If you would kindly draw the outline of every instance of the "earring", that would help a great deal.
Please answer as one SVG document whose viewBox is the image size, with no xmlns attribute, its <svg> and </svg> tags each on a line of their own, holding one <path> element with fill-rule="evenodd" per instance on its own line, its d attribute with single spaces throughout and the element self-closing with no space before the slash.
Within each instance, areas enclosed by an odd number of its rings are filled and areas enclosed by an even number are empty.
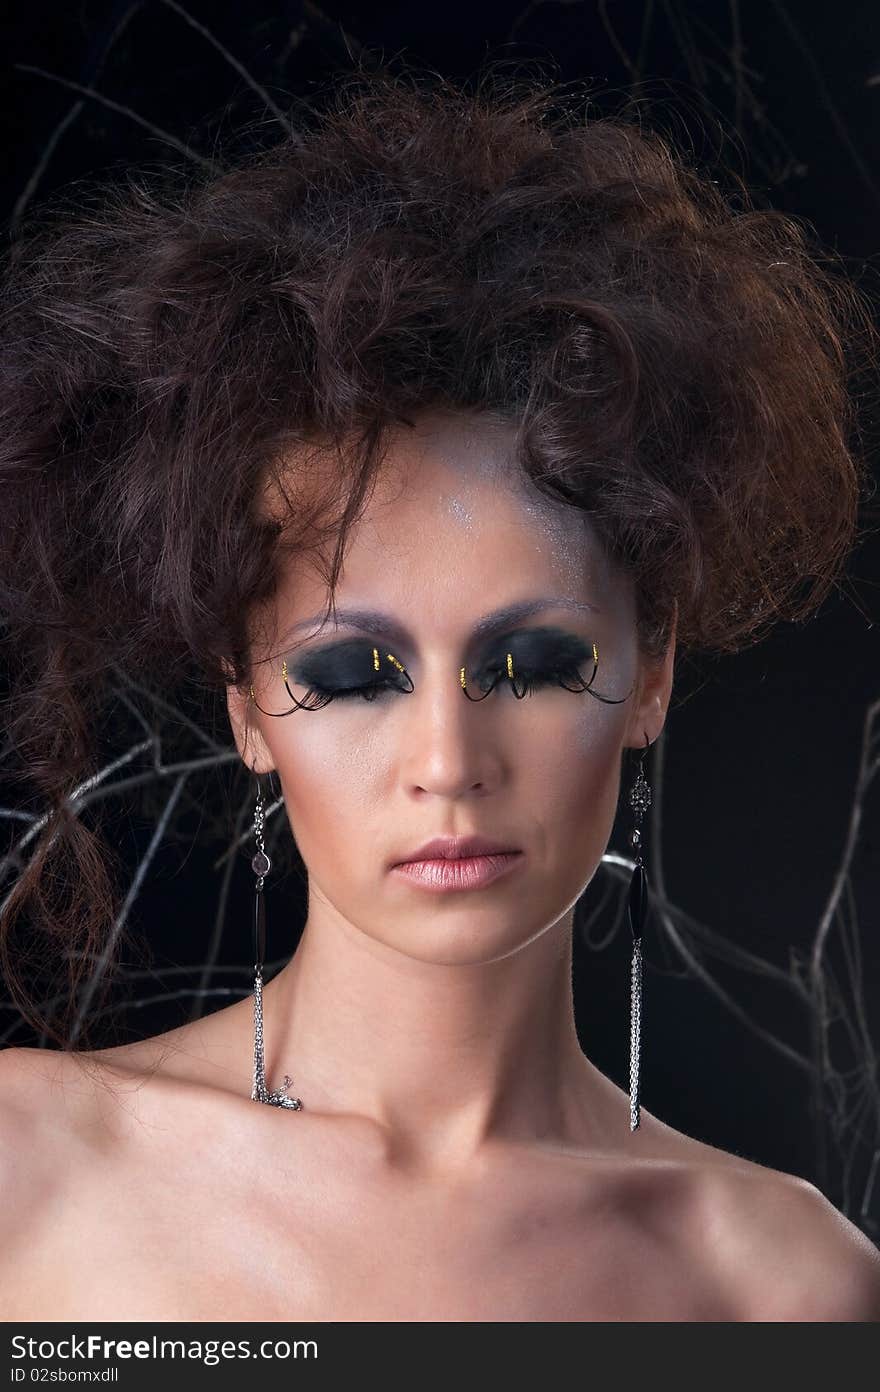
<svg viewBox="0 0 880 1392">
<path fill-rule="evenodd" d="M 291 1076 L 285 1074 L 282 1088 L 269 1093 L 266 1085 L 264 1059 L 262 992 L 262 972 L 266 948 L 266 932 L 264 894 L 264 880 L 272 864 L 265 851 L 263 832 L 264 814 L 261 785 L 254 769 L 257 797 L 254 815 L 254 833 L 257 849 L 250 863 L 256 877 L 253 923 L 254 991 L 254 1070 L 251 1100 L 297 1110 L 302 1108 L 301 1100 L 285 1095 L 292 1082 Z"/>
<path fill-rule="evenodd" d="M 630 1091 L 630 1127 L 632 1132 L 640 1127 L 639 1079 L 642 1000 L 642 961 L 641 938 L 648 907 L 648 890 L 646 873 L 642 858 L 642 839 L 639 824 L 651 801 L 651 791 L 644 775 L 644 756 L 650 742 L 645 733 L 645 749 L 640 752 L 638 774 L 630 791 L 629 800 L 634 813 L 636 825 L 631 834 L 630 840 L 635 852 L 635 863 L 628 896 L 628 911 L 633 943 L 631 971 Z"/>
</svg>

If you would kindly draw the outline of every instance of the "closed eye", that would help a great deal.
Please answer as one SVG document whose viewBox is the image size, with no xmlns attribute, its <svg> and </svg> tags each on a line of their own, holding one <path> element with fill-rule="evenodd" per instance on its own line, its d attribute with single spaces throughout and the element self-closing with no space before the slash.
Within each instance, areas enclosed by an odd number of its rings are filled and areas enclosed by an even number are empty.
<svg viewBox="0 0 880 1392">
<path fill-rule="evenodd" d="M 501 656 L 474 672 L 469 682 L 461 681 L 470 700 L 484 700 L 507 677 L 513 695 L 520 699 L 534 691 L 554 685 L 577 692 L 590 689 L 598 667 L 598 647 L 572 634 L 557 629 L 532 629 L 509 635 L 499 644 Z M 282 666 L 288 693 L 297 705 L 317 710 L 333 700 L 383 701 L 390 693 L 409 694 L 414 688 L 409 674 L 395 654 L 364 645 L 360 640 L 349 640 L 308 655 L 294 674 L 299 687 L 295 693 L 287 682 L 286 661 Z M 357 680 L 369 671 L 370 680 Z"/>
</svg>

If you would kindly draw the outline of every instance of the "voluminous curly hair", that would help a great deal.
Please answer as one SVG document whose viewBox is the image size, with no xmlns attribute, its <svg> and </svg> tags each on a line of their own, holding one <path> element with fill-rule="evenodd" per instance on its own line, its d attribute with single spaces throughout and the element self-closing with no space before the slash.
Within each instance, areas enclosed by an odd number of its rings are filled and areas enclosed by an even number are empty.
<svg viewBox="0 0 880 1392">
<path fill-rule="evenodd" d="M 599 116 L 549 82 L 486 75 L 475 85 L 381 69 L 340 78 L 320 110 L 301 102 L 290 138 L 206 173 L 163 167 L 131 172 L 93 197 L 82 185 L 38 211 L 6 256 L 2 291 L 0 604 L 9 688 L 2 710 L 17 777 L 46 812 L 41 837 L 1 906 L 0 951 L 4 973 L 21 1011 L 65 1048 L 66 1034 L 41 1017 L 17 973 L 11 933 L 20 917 L 69 955 L 71 994 L 102 948 L 115 908 L 107 847 L 67 800 L 97 766 L 97 734 L 110 670 L 162 685 L 186 674 L 216 690 L 251 680 L 250 618 L 273 593 L 282 560 L 318 537 L 337 541 L 327 579 L 333 596 L 349 527 L 366 499 L 391 429 L 431 407 L 490 411 L 516 424 L 517 461 L 539 488 L 586 511 L 608 553 L 635 577 L 639 642 L 647 657 L 663 652 L 676 606 L 678 647 L 730 653 L 756 640 L 774 618 L 806 619 L 831 589 L 854 539 L 863 475 L 850 371 L 871 340 L 871 314 L 860 292 L 794 218 L 755 206 L 742 180 L 731 174 L 727 191 L 639 118 Z M 268 481 L 284 492 L 292 447 L 318 441 L 336 449 L 342 467 L 317 507 L 292 504 L 279 523 L 259 511 Z"/>
</svg>

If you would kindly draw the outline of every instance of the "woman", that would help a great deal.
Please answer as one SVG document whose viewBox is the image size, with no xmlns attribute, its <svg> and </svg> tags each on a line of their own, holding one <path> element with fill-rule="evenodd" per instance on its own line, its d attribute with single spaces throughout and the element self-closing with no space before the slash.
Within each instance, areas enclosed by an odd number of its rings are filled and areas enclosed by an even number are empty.
<svg viewBox="0 0 880 1392">
<path fill-rule="evenodd" d="M 582 1054 L 571 999 L 572 910 L 605 853 L 620 793 L 645 810 L 643 757 L 664 728 L 677 648 L 735 651 L 777 616 L 804 618 L 830 589 L 853 538 L 859 489 L 842 340 L 867 321 L 856 292 L 821 266 L 791 219 L 741 206 L 638 124 L 568 113 L 548 88 L 482 83 L 475 92 L 380 74 L 343 81 L 331 106 L 272 151 L 185 189 L 153 190 L 135 179 L 89 216 L 70 209 L 28 238 L 7 273 L 2 478 L 10 515 L 1 570 L 12 681 L 6 719 L 23 769 L 55 811 L 3 907 L 5 971 L 26 1018 L 48 1028 L 27 993 L 13 924 L 67 940 L 74 972 L 107 948 L 115 908 L 101 838 L 61 802 L 96 767 L 101 685 L 117 667 L 160 683 L 184 665 L 224 694 L 241 766 L 254 783 L 255 995 L 161 1036 L 111 1048 L 8 1049 L 0 1058 L 3 1319 L 486 1320 L 868 1320 L 880 1315 L 880 1255 L 814 1186 L 679 1134 L 638 1104 L 636 1034 L 630 1099 Z M 274 779 L 308 878 L 308 919 L 294 955 L 264 987 L 260 912 L 273 875 L 262 837 Z"/>
</svg>

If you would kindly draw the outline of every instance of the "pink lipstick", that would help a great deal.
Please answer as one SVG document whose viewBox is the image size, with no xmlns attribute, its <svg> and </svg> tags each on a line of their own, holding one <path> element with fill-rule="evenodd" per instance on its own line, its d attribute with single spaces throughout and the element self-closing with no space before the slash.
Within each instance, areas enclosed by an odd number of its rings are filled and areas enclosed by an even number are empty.
<svg viewBox="0 0 880 1392">
<path fill-rule="evenodd" d="M 485 887 L 505 874 L 523 860 L 523 852 L 506 852 L 465 857 L 407 861 L 394 866 L 391 871 L 396 875 L 403 876 L 422 888 L 434 891 L 465 890 Z"/>
</svg>

